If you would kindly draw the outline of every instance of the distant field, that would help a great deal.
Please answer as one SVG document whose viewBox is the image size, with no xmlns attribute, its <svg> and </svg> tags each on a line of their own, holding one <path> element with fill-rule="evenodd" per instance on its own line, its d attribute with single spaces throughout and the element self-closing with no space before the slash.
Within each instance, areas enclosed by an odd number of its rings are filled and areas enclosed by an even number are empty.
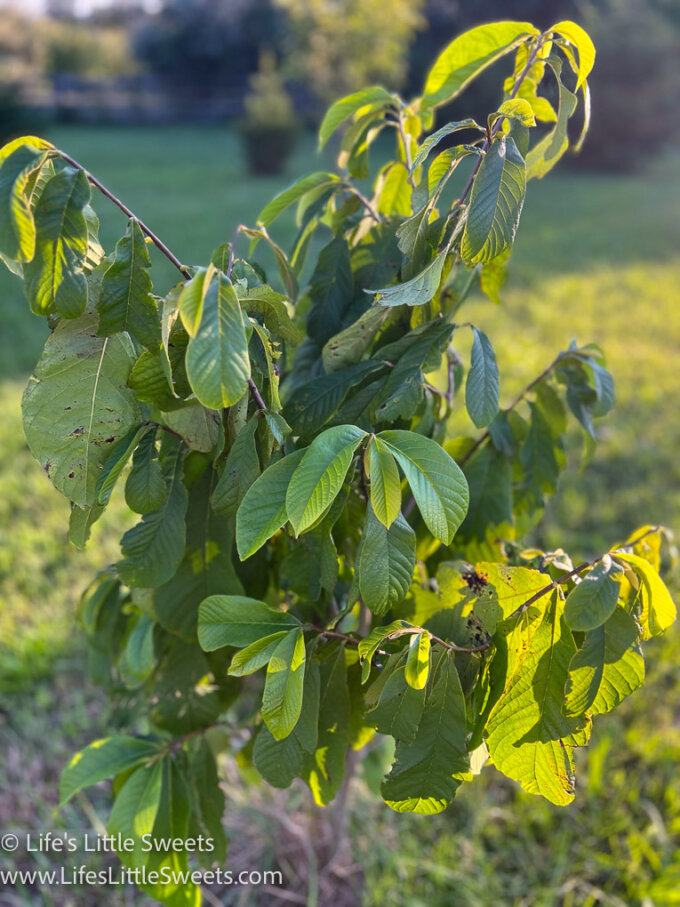
<svg viewBox="0 0 680 907">
<path fill-rule="evenodd" d="M 601 343 L 618 384 L 618 406 L 602 428 L 602 445 L 583 475 L 570 471 L 548 516 L 542 539 L 580 553 L 599 550 L 644 521 L 664 522 L 680 530 L 680 376 L 680 159 L 659 161 L 644 174 L 628 178 L 560 173 L 530 187 L 509 279 L 500 308 L 480 298 L 471 303 L 466 315 L 485 329 L 494 343 L 506 381 L 501 393 L 506 402 L 573 338 Z M 380 833 L 359 808 L 354 816 L 356 849 L 372 892 L 366 904 L 421 905 L 626 905 L 679 903 L 680 811 L 678 715 L 680 700 L 676 634 L 652 647 L 652 685 L 622 709 L 623 717 L 600 719 L 573 810 L 561 811 L 500 783 L 473 785 L 445 816 L 433 821 L 371 813 Z M 4 325 L 0 338 L 0 493 L 0 687 L 13 718 L 9 724 L 0 716 L 0 750 L 34 766 L 24 785 L 15 765 L 13 799 L 0 804 L 0 824 L 23 824 L 45 814 L 30 799 L 52 781 L 74 736 L 82 743 L 90 725 L 100 731 L 106 717 L 73 692 L 72 672 L 80 678 L 79 651 L 73 652 L 73 607 L 83 582 L 114 556 L 117 531 L 127 518 L 119 505 L 114 526 L 99 532 L 87 554 L 64 553 L 67 507 L 26 451 L 20 433 L 19 393 L 43 343 L 44 323 L 29 313 L 17 280 L 2 272 L 0 286 Z M 315 156 L 313 137 L 305 137 L 286 177 L 254 181 L 246 175 L 236 137 L 227 131 L 178 129 L 98 131 L 73 127 L 48 136 L 95 173 L 159 233 L 185 263 L 205 263 L 214 245 L 231 238 L 238 223 L 251 222 L 272 194 L 302 172 L 330 167 L 332 162 Z M 124 218 L 101 200 L 102 237 L 109 248 L 125 227 Z M 54 724 L 55 714 L 75 720 L 61 731 Z M 169 287 L 176 275 L 162 271 Z M 292 225 L 282 223 L 283 242 Z"/>
</svg>

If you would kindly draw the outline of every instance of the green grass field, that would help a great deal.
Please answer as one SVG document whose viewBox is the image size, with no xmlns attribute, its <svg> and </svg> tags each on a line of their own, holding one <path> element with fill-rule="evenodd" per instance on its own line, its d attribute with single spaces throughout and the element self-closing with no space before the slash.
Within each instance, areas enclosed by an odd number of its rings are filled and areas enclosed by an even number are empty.
<svg viewBox="0 0 680 907">
<path fill-rule="evenodd" d="M 466 316 L 483 327 L 495 345 L 505 382 L 501 395 L 506 402 L 574 338 L 601 343 L 617 383 L 618 405 L 601 430 L 601 445 L 584 474 L 569 470 L 539 536 L 546 545 L 562 545 L 577 555 L 601 550 L 644 522 L 660 522 L 680 528 L 680 432 L 677 357 L 680 346 L 680 159 L 658 161 L 644 174 L 627 178 L 583 175 L 562 171 L 530 187 L 502 306 L 478 298 L 469 305 Z M 680 673 L 676 632 L 649 647 L 649 684 L 613 716 L 598 720 L 589 752 L 580 754 L 580 779 L 575 806 L 562 810 L 521 793 L 488 770 L 440 818 L 396 816 L 367 803 L 361 792 L 352 812 L 354 858 L 365 878 L 364 904 L 426 905 L 657 905 L 680 904 L 680 727 Z M 56 800 L 56 779 L 66 755 L 108 726 L 99 695 L 86 689 L 73 614 L 78 592 L 94 571 L 114 557 L 119 530 L 128 518 L 121 506 L 84 554 L 66 550 L 67 503 L 53 489 L 26 450 L 21 436 L 20 393 L 44 340 L 44 323 L 29 313 L 18 280 L 2 272 L 0 282 L 3 317 L 0 351 L 0 747 L 5 759 L 5 779 L 0 784 L 0 827 L 42 828 Z M 231 238 L 238 223 L 251 223 L 268 198 L 297 174 L 332 163 L 313 156 L 313 139 L 305 137 L 286 177 L 254 181 L 247 177 L 235 137 L 226 131 L 176 129 L 119 131 L 71 129 L 53 132 L 49 138 L 88 167 L 155 229 L 185 263 L 205 263 L 213 246 Z M 102 236 L 108 249 L 124 228 L 124 217 L 101 200 Z M 92 821 L 74 807 L 65 822 Z M 162 264 L 162 279 L 170 285 L 175 276 Z M 21 903 L 54 903 L 27 895 Z"/>
</svg>

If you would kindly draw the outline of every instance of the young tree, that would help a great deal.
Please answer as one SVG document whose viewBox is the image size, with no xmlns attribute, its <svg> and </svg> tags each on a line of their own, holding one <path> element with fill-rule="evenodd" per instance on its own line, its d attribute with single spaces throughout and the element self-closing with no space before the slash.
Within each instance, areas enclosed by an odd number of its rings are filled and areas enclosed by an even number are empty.
<svg viewBox="0 0 680 907">
<path fill-rule="evenodd" d="M 580 102 L 586 109 L 594 48 L 585 31 L 568 21 L 541 32 L 525 21 L 481 25 L 455 39 L 436 60 L 420 97 L 408 102 L 376 86 L 333 103 L 320 128 L 321 146 L 345 123 L 337 173 L 314 171 L 274 198 L 243 236 L 271 251 L 285 294 L 273 289 L 262 269 L 223 244 L 204 267 L 184 265 L 144 223 L 75 160 L 39 138 L 20 139 L 2 150 L 0 252 L 7 266 L 22 278 L 32 311 L 48 318 L 53 331 L 23 397 L 24 424 L 29 445 L 53 484 L 72 501 L 70 539 L 82 547 L 118 482 L 140 520 L 122 538 L 120 560 L 96 576 L 80 603 L 80 620 L 91 642 L 93 676 L 128 703 L 131 732 L 99 740 L 76 755 L 61 777 L 62 803 L 89 784 L 116 776 L 109 830 L 127 837 L 210 838 L 211 848 L 197 855 L 204 866 L 225 859 L 216 755 L 237 725 L 253 732 L 241 754 L 276 788 L 302 777 L 321 806 L 332 801 L 342 784 L 349 752 L 362 749 L 376 733 L 396 739 L 395 757 L 381 791 L 393 810 L 438 813 L 488 760 L 527 791 L 564 805 L 574 798 L 573 748 L 587 744 L 593 717 L 612 709 L 644 681 L 641 641 L 667 630 L 676 610 L 658 574 L 664 530 L 646 526 L 593 559 L 575 566 L 567 554 L 523 547 L 563 467 L 569 413 L 583 429 L 588 450 L 615 394 L 599 347 L 572 345 L 557 355 L 509 406 L 499 409 L 499 369 L 490 339 L 460 316 L 465 297 L 475 285 L 497 301 L 522 208 L 527 180 L 544 176 L 569 148 L 568 122 Z M 514 62 L 497 109 L 481 125 L 467 118 L 432 130 L 435 114 L 489 64 L 511 54 Z M 187 867 L 187 855 L 136 848 L 119 854 L 125 865 L 145 868 L 142 887 L 163 904 L 198 903 L 200 889 L 152 873 Z M 109 255 L 98 244 L 93 187 L 129 215 L 128 229 Z M 176 265 L 182 280 L 161 299 L 152 292 L 148 240 Z M 359 187 L 378 133 L 395 135 L 396 157 L 379 168 L 369 198 Z M 288 255 L 271 239 L 269 227 L 294 204 L 299 231 Z M 305 289 L 298 286 L 312 238 L 325 237 Z M 465 436 L 447 437 L 449 415 L 465 408 L 470 424 Z M 540 92 L 547 78 L 557 84 L 558 109 Z M 456 175 L 466 167 L 467 178 L 453 194 Z"/>
</svg>

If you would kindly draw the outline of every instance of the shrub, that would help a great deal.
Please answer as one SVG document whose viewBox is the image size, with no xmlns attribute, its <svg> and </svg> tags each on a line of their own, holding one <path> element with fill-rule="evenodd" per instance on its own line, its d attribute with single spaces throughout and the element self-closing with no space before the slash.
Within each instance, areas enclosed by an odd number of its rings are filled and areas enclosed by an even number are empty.
<svg viewBox="0 0 680 907">
<path fill-rule="evenodd" d="M 259 71 L 250 78 L 251 89 L 244 101 L 246 115 L 240 126 L 247 161 L 251 172 L 256 175 L 280 174 L 295 146 L 297 124 L 291 100 L 277 71 L 275 57 L 270 53 L 262 53 Z"/>
<path fill-rule="evenodd" d="M 563 468 L 568 420 L 576 420 L 591 451 L 598 421 L 614 404 L 613 383 L 598 347 L 573 343 L 555 356 L 510 406 L 499 409 L 499 368 L 490 338 L 459 315 L 474 285 L 497 300 L 522 210 L 527 179 L 543 177 L 569 148 L 568 123 L 586 89 L 595 51 L 585 31 L 568 21 L 542 32 L 527 23 L 503 22 L 472 29 L 445 49 L 426 78 L 423 95 L 409 102 L 377 86 L 336 101 L 320 125 L 321 145 L 344 123 L 338 173 L 313 172 L 274 198 L 243 236 L 270 249 L 285 293 L 276 291 L 261 268 L 223 244 L 205 267 L 186 266 L 82 165 L 41 139 L 25 138 L 2 150 L 0 253 L 22 278 L 31 310 L 49 318 L 53 331 L 23 398 L 27 442 L 52 483 L 71 500 L 70 539 L 82 547 L 118 483 L 141 520 L 122 536 L 120 559 L 95 578 L 80 602 L 80 620 L 90 640 L 92 676 L 126 703 L 130 731 L 96 742 L 76 755 L 61 777 L 62 802 L 96 781 L 117 777 L 108 831 L 134 841 L 120 856 L 125 865 L 149 872 L 141 887 L 162 903 L 197 902 L 196 880 L 164 884 L 150 873 L 187 869 L 187 853 L 143 849 L 143 837 L 210 841 L 196 856 L 203 867 L 225 859 L 216 755 L 228 747 L 276 788 L 303 778 L 320 806 L 331 802 L 346 783 L 346 769 L 376 732 L 396 739 L 395 760 L 380 790 L 396 812 L 440 813 L 487 760 L 526 790 L 561 805 L 574 799 L 573 749 L 588 742 L 593 716 L 610 711 L 644 681 L 641 642 L 667 630 L 676 610 L 661 578 L 664 531 L 649 525 L 578 566 L 563 552 L 525 547 Z M 467 119 L 433 129 L 435 113 L 491 62 L 514 54 L 502 101 L 482 125 Z M 129 215 L 128 230 L 108 256 L 99 244 L 90 188 L 95 187 Z M 177 267 L 182 280 L 162 298 L 153 295 L 147 239 Z M 395 156 L 379 168 L 368 197 L 356 182 L 370 171 L 371 145 L 384 130 L 395 137 Z M 300 231 L 288 255 L 269 236 L 272 223 L 295 204 Z M 450 413 L 465 409 L 470 419 L 464 436 L 446 436 Z M 557 111 L 540 92 L 547 71 L 560 85 Z M 300 290 L 305 257 L 323 236 L 308 283 Z M 472 141 L 440 150 L 439 141 L 472 130 Z M 449 200 L 459 170 L 468 167 L 460 189 Z M 578 97 L 561 79 L 573 69 Z M 531 141 L 537 120 L 548 130 Z"/>
</svg>

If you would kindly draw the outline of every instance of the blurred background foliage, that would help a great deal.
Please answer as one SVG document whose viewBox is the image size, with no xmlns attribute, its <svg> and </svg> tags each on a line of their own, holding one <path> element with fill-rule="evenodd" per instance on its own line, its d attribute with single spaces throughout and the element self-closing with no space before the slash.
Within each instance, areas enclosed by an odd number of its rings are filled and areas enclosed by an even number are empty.
<svg viewBox="0 0 680 907">
<path fill-rule="evenodd" d="M 327 99 L 375 81 L 416 93 L 433 58 L 459 30 L 496 18 L 528 19 L 543 27 L 568 16 L 582 22 L 594 35 L 599 52 L 592 80 L 593 126 L 581 156 L 564 162 L 546 181 L 531 184 L 501 306 L 476 296 L 467 315 L 493 338 L 505 381 L 500 393 L 506 403 L 572 339 L 601 343 L 617 383 L 618 407 L 603 425 L 599 449 L 583 473 L 569 469 L 535 539 L 546 548 L 561 544 L 576 557 L 595 554 L 648 520 L 680 528 L 680 432 L 677 358 L 680 345 L 680 156 L 676 149 L 680 120 L 680 0 L 420 0 L 335 0 L 167 0 L 156 13 L 135 1 L 96 5 L 84 19 L 69 0 L 54 0 L 30 16 L 24 4 L 5 4 L 0 17 L 0 135 L 40 132 L 78 159 L 130 205 L 189 264 L 205 263 L 214 245 L 231 238 L 238 223 L 251 223 L 271 196 L 297 175 L 334 166 L 332 150 L 319 158 L 311 127 Z M 680 671 L 677 630 L 648 646 L 648 684 L 617 712 L 598 721 L 589 750 L 580 754 L 577 801 L 563 811 L 523 793 L 488 770 L 439 817 L 398 816 L 374 803 L 368 789 L 376 783 L 384 754 L 372 752 L 355 784 L 344 878 L 331 893 L 337 907 L 347 904 L 443 907 L 447 905 L 601 905 L 650 907 L 680 904 Z M 43 321 L 30 314 L 19 283 L 0 272 L 0 798 L 0 827 L 38 832 L 53 828 L 97 828 L 107 800 L 106 786 L 55 815 L 57 776 L 72 751 L 115 727 L 116 717 L 85 678 L 84 651 L 75 617 L 78 594 L 96 570 L 115 558 L 117 540 L 131 519 L 121 500 L 84 555 L 66 548 L 67 506 L 31 459 L 21 435 L 20 394 L 45 339 Z M 231 762 L 223 766 L 228 785 L 229 868 L 284 868 L 291 903 L 325 904 L 331 900 L 311 843 L 323 832 L 301 788 L 288 795 L 254 789 Z M 274 147 L 275 125 L 292 141 L 283 176 L 257 171 L 246 142 Z M 465 93 L 457 110 L 482 116 L 497 103 L 498 73 L 492 72 Z M 272 894 L 253 889 L 210 892 L 211 903 L 249 905 L 278 903 Z M 124 218 L 98 200 L 104 246 L 109 250 L 125 228 Z M 57 904 L 48 892 L 35 889 L 0 894 L 1 904 Z M 101 903 L 100 891 L 79 889 L 70 896 L 75 907 Z M 296 232 L 292 218 L 282 218 L 274 237 L 285 246 Z M 175 279 L 160 259 L 153 260 L 160 291 Z M 107 905 L 133 905 L 136 894 L 107 894 Z M 26 867 L 40 866 L 39 857 L 24 856 Z M 380 42 L 365 33 L 377 27 Z"/>
</svg>

